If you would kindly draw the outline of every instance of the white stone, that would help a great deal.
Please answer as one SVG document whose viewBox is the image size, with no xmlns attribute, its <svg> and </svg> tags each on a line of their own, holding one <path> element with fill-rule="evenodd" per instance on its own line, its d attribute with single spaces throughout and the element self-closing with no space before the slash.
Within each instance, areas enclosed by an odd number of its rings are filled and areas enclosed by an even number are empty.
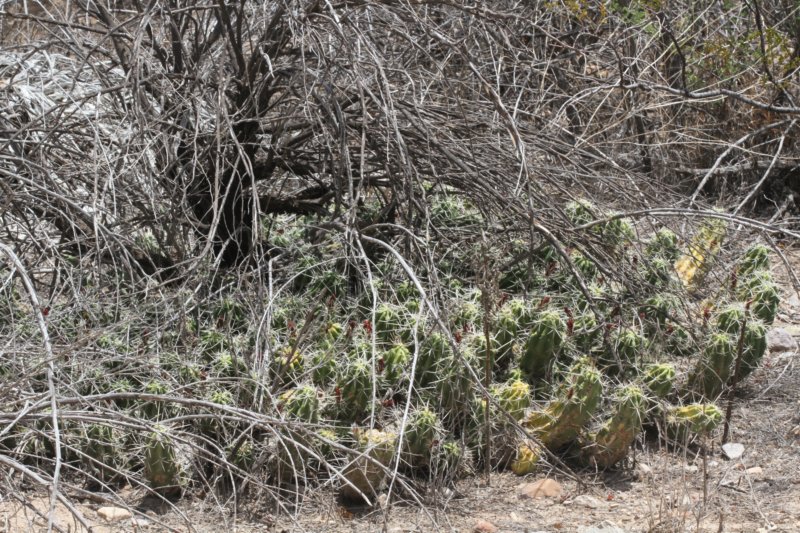
<svg viewBox="0 0 800 533">
<path fill-rule="evenodd" d="M 750 475 L 753 476 L 759 476 L 763 474 L 763 470 L 760 466 L 756 466 L 754 467 L 749 468 L 745 471 Z"/>
<path fill-rule="evenodd" d="M 132 517 L 132 513 L 128 509 L 117 507 L 101 507 L 97 512 L 98 516 L 109 522 L 116 522 L 129 519 Z"/>
<path fill-rule="evenodd" d="M 583 494 L 576 496 L 573 500 L 573 504 L 579 506 L 594 509 L 600 508 L 604 504 L 600 500 L 590 495 Z"/>
<path fill-rule="evenodd" d="M 741 458 L 745 450 L 744 445 L 737 443 L 727 443 L 722 445 L 722 450 L 726 457 L 731 460 L 735 460 Z"/>
</svg>

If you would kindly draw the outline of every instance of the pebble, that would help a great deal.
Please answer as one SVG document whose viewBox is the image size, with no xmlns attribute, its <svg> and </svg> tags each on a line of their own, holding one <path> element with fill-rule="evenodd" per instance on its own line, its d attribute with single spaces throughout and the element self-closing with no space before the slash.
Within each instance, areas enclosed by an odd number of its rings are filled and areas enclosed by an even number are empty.
<svg viewBox="0 0 800 533">
<path fill-rule="evenodd" d="M 782 328 L 773 328 L 767 334 L 767 344 L 770 352 L 782 352 L 795 351 L 798 347 L 798 343 L 786 329 Z"/>
<path fill-rule="evenodd" d="M 688 465 L 684 467 L 684 471 L 687 473 L 696 473 L 699 469 L 700 468 L 696 465 Z"/>
<path fill-rule="evenodd" d="M 743 455 L 745 448 L 741 443 L 727 443 L 722 445 L 722 450 L 726 457 L 730 460 L 735 460 L 739 459 Z"/>
<path fill-rule="evenodd" d="M 497 533 L 499 530 L 499 528 L 490 522 L 480 519 L 478 519 L 473 529 L 474 533 Z"/>
<path fill-rule="evenodd" d="M 763 474 L 763 469 L 758 466 L 754 466 L 756 467 L 747 468 L 746 473 L 752 476 L 759 476 Z"/>
<path fill-rule="evenodd" d="M 109 522 L 116 522 L 132 518 L 132 513 L 128 510 L 124 508 L 116 507 L 102 507 L 97 510 L 98 516 Z"/>
<path fill-rule="evenodd" d="M 612 522 L 608 521 L 605 521 L 599 524 L 579 529 L 579 533 L 626 533 L 624 530 Z"/>
<path fill-rule="evenodd" d="M 131 525 L 133 526 L 134 530 L 145 529 L 150 527 L 151 523 L 150 521 L 145 519 L 139 518 L 131 518 Z"/>
<path fill-rule="evenodd" d="M 653 471 L 652 467 L 645 463 L 637 463 L 636 469 L 640 477 L 644 478 L 652 475 Z"/>
<path fill-rule="evenodd" d="M 519 497 L 526 498 L 536 499 L 543 498 L 559 498 L 563 491 L 562 486 L 557 482 L 549 478 L 545 478 L 532 483 L 523 484 L 518 490 Z"/>
<path fill-rule="evenodd" d="M 592 509 L 597 509 L 604 505 L 600 500 L 590 495 L 583 494 L 575 497 L 571 502 L 575 505 L 580 506 Z"/>
</svg>

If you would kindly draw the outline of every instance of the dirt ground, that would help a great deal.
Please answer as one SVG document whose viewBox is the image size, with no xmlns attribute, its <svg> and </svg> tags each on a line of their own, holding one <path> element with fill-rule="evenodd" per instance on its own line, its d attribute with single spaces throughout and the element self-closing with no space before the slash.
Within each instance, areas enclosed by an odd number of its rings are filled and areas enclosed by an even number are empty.
<svg viewBox="0 0 800 533">
<path fill-rule="evenodd" d="M 386 531 L 390 533 L 441 531 L 455 532 L 494 531 L 513 533 L 602 533 L 641 532 L 664 533 L 689 531 L 712 532 L 800 532 L 800 357 L 796 348 L 790 351 L 773 350 L 765 356 L 764 364 L 740 389 L 733 413 L 730 441 L 744 445 L 744 453 L 738 460 L 728 460 L 717 442 L 710 445 L 705 464 L 698 450 L 667 450 L 656 440 L 644 442 L 627 468 L 602 475 L 580 472 L 577 481 L 560 472 L 543 472 L 529 478 L 519 478 L 510 473 L 492 474 L 489 486 L 483 476 L 461 481 L 454 489 L 429 497 L 424 507 L 392 498 L 388 506 L 365 509 L 344 508 L 338 503 L 332 491 L 319 491 L 305 498 L 293 518 L 279 515 L 273 505 L 250 502 L 243 506 L 248 510 L 236 516 L 219 511 L 233 507 L 230 502 L 183 498 L 174 508 L 145 510 L 133 490 L 126 498 L 138 514 L 110 525 L 98 516 L 97 510 L 107 504 L 97 501 L 81 501 L 78 507 L 99 533 L 153 531 L 242 532 L 312 532 L 329 533 Z M 46 531 L 47 496 L 31 495 L 29 508 L 0 494 L 0 532 Z M 776 328 L 782 328 L 800 341 L 800 299 L 791 293 L 789 279 L 776 270 L 776 278 L 787 288 Z M 523 485 L 548 476 L 562 486 L 561 496 L 537 499 L 523 498 L 519 493 Z M 60 506 L 55 521 L 63 531 L 86 531 Z M 43 516 L 36 516 L 35 507 Z"/>
</svg>

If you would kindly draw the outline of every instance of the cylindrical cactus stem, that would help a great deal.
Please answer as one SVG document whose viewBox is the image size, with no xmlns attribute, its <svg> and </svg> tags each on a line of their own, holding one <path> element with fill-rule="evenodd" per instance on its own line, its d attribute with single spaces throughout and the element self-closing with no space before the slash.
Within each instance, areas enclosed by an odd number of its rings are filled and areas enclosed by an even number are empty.
<svg viewBox="0 0 800 533">
<path fill-rule="evenodd" d="M 436 413 L 426 407 L 414 410 L 410 415 L 405 430 L 403 449 L 403 460 L 410 467 L 414 469 L 426 468 L 431 464 L 432 451 L 434 444 L 442 440 L 444 435 L 443 429 Z"/>
<path fill-rule="evenodd" d="M 92 424 L 86 430 L 85 440 L 81 450 L 87 457 L 83 460 L 89 471 L 95 473 L 100 481 L 108 481 L 115 475 L 115 469 L 122 463 L 120 455 L 121 444 L 118 440 L 113 427 L 109 425 L 97 424 Z"/>
<path fill-rule="evenodd" d="M 461 428 L 469 417 L 474 390 L 474 384 L 473 379 L 466 365 L 470 365 L 474 369 L 479 367 L 480 363 L 474 351 L 466 345 L 460 360 L 454 356 L 439 361 L 436 386 L 439 399 L 439 412 L 442 416 L 443 422 L 449 429 Z"/>
<path fill-rule="evenodd" d="M 531 441 L 526 440 L 518 444 L 515 457 L 511 464 L 511 468 L 514 473 L 519 476 L 523 476 L 529 474 L 534 473 L 543 454 L 543 450 L 537 445 Z"/>
<path fill-rule="evenodd" d="M 518 340 L 518 334 L 522 328 L 521 323 L 526 311 L 525 303 L 521 300 L 517 299 L 513 299 L 508 302 L 502 307 L 497 316 L 497 332 L 495 336 L 497 347 L 495 361 L 495 365 L 498 373 L 504 373 L 509 367 L 514 358 L 514 347 Z"/>
<path fill-rule="evenodd" d="M 574 318 L 573 325 L 573 333 L 572 338 L 576 348 L 585 353 L 591 351 L 599 337 L 600 329 L 593 313 L 589 312 L 584 312 L 579 314 Z"/>
<path fill-rule="evenodd" d="M 677 274 L 686 287 L 691 289 L 699 286 L 713 263 L 721 248 L 722 243 L 727 233 L 727 222 L 719 219 L 709 219 L 701 225 L 686 253 L 675 262 L 675 269 Z"/>
<path fill-rule="evenodd" d="M 656 398 L 663 399 L 667 397 L 672 391 L 674 385 L 676 374 L 676 370 L 673 365 L 664 363 L 665 364 L 653 364 L 648 366 L 642 378 L 644 383 L 647 388 Z"/>
<path fill-rule="evenodd" d="M 434 332 L 426 337 L 421 346 L 418 360 L 415 369 L 415 386 L 419 391 L 428 387 L 435 381 L 437 369 L 439 362 L 452 357 L 452 352 L 449 344 L 446 338 L 438 332 Z"/>
<path fill-rule="evenodd" d="M 749 291 L 750 303 L 750 309 L 753 315 L 768 325 L 772 324 L 776 318 L 780 302 L 780 297 L 778 288 L 776 284 L 771 282 L 767 283 L 765 282 L 753 286 Z"/>
<path fill-rule="evenodd" d="M 529 379 L 532 380 L 544 378 L 548 370 L 555 360 L 565 340 L 567 329 L 567 325 L 561 313 L 556 311 L 544 311 L 534 323 L 523 350 L 520 361 L 520 367 Z"/>
<path fill-rule="evenodd" d="M 165 496 L 181 492 L 181 482 L 180 478 L 181 468 L 176 456 L 174 443 L 164 427 L 157 426 L 147 439 L 144 452 L 144 476 L 151 488 Z"/>
<path fill-rule="evenodd" d="M 320 393 L 313 385 L 305 384 L 289 390 L 283 393 L 279 397 L 279 409 L 288 417 L 294 420 L 310 423 L 317 423 L 319 419 L 320 403 Z"/>
<path fill-rule="evenodd" d="M 743 379 L 750 375 L 759 365 L 767 349 L 766 330 L 764 323 L 758 320 L 751 320 L 746 323 L 743 344 L 742 360 L 739 370 L 739 380 Z"/>
<path fill-rule="evenodd" d="M 758 271 L 769 271 L 770 267 L 769 252 L 769 248 L 761 244 L 755 244 L 747 250 L 740 260 L 737 266 L 737 273 L 740 278 L 745 278 Z"/>
<path fill-rule="evenodd" d="M 646 339 L 632 328 L 620 328 L 615 332 L 610 348 L 614 351 L 611 353 L 607 353 L 605 357 L 605 362 L 615 371 L 622 371 L 637 366 L 639 357 L 646 344 Z"/>
<path fill-rule="evenodd" d="M 742 326 L 745 322 L 746 312 L 744 305 L 738 303 L 734 303 L 723 308 L 717 315 L 715 321 L 716 328 L 721 332 L 735 336 L 739 334 Z"/>
<path fill-rule="evenodd" d="M 674 406 L 667 413 L 667 430 L 671 437 L 680 441 L 686 440 L 693 435 L 708 435 L 718 427 L 722 422 L 724 417 L 722 412 L 714 403 L 696 403 L 684 406 Z"/>
<path fill-rule="evenodd" d="M 600 374 L 589 358 L 582 358 L 575 362 L 570 369 L 566 381 L 561 387 L 557 397 L 550 402 L 544 410 L 531 412 L 523 422 L 524 426 L 535 433 L 544 445 L 551 450 L 555 450 L 575 440 L 583 427 L 590 419 L 597 409 L 602 393 L 602 382 Z"/>
<path fill-rule="evenodd" d="M 641 430 L 642 422 L 646 409 L 646 400 L 642 391 L 637 385 L 629 385 L 623 387 L 618 391 L 614 400 L 614 412 L 597 433 L 590 435 L 590 444 L 583 449 L 584 456 L 590 463 L 602 468 L 608 468 L 623 460 L 627 455 L 630 447 Z"/>
<path fill-rule="evenodd" d="M 344 479 L 340 489 L 340 494 L 345 500 L 357 501 L 372 500 L 382 488 L 387 475 L 387 470 L 395 456 L 397 443 L 397 436 L 395 432 L 372 429 L 358 429 L 354 430 L 357 451 L 362 455 L 354 459 L 345 469 L 343 475 Z"/>
<path fill-rule="evenodd" d="M 372 367 L 369 360 L 362 356 L 351 354 L 346 361 L 337 382 L 337 399 L 346 417 L 354 418 L 364 413 L 372 397 Z"/>
<path fill-rule="evenodd" d="M 730 378 L 731 370 L 736 354 L 736 343 L 731 335 L 724 333 L 713 333 L 710 337 L 706 346 L 694 370 L 689 378 L 689 386 L 691 390 L 705 398 L 714 399 L 720 394 Z"/>
<path fill-rule="evenodd" d="M 403 344 L 395 344 L 393 347 L 385 351 L 379 361 L 379 371 L 382 366 L 382 374 L 384 382 L 391 388 L 395 389 L 406 375 L 408 365 L 411 358 L 411 355 L 407 347 Z"/>
<path fill-rule="evenodd" d="M 662 259 L 670 263 L 674 263 L 680 255 L 680 251 L 678 245 L 679 240 L 676 234 L 668 228 L 661 228 L 648 240 L 645 249 L 645 254 L 649 260 Z"/>
<path fill-rule="evenodd" d="M 496 400 L 500 408 L 509 413 L 515 419 L 519 420 L 525 415 L 526 411 L 531 405 L 531 388 L 529 384 L 519 379 L 512 379 L 507 382 L 493 386 L 491 390 L 493 396 Z"/>
<path fill-rule="evenodd" d="M 401 316 L 398 307 L 387 303 L 384 303 L 379 305 L 375 312 L 374 321 L 375 333 L 379 340 L 388 343 L 394 342 L 400 338 L 401 328 Z"/>
</svg>

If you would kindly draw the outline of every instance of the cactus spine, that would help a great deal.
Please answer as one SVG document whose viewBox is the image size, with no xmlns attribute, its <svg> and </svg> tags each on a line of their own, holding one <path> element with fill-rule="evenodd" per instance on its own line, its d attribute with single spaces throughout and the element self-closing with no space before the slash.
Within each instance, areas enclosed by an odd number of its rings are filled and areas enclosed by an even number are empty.
<svg viewBox="0 0 800 533">
<path fill-rule="evenodd" d="M 501 409 L 508 412 L 514 418 L 518 420 L 524 416 L 526 411 L 531 405 L 531 389 L 529 384 L 519 379 L 512 379 L 503 384 L 492 387 L 492 394 L 496 399 Z"/>
<path fill-rule="evenodd" d="M 407 347 L 402 344 L 396 344 L 382 355 L 383 377 L 386 384 L 393 388 L 400 384 L 401 380 L 405 374 L 411 355 Z"/>
<path fill-rule="evenodd" d="M 279 405 L 282 412 L 289 418 L 300 421 L 310 423 L 317 423 L 319 419 L 320 403 L 319 393 L 315 387 L 311 385 L 301 385 L 282 393 L 279 397 Z"/>
</svg>

